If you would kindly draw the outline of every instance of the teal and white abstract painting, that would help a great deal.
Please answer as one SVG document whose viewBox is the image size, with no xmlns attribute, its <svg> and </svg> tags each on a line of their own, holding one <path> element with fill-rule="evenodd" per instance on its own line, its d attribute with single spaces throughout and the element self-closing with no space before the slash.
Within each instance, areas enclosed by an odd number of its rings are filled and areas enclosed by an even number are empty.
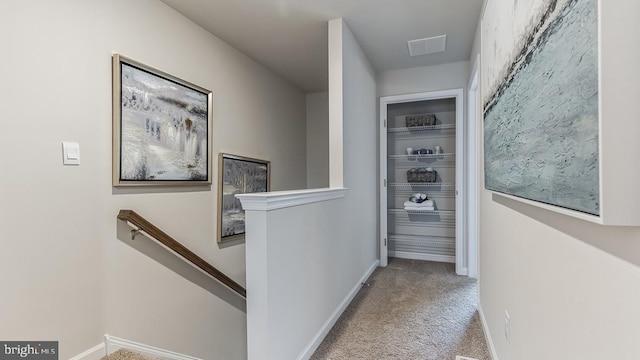
<svg viewBox="0 0 640 360">
<path fill-rule="evenodd" d="M 599 216 L 599 161 L 597 0 L 490 0 L 486 6 L 493 8 L 486 14 L 493 14 L 495 21 L 487 21 L 492 27 L 483 27 L 483 82 L 485 187 L 490 190 Z"/>
</svg>

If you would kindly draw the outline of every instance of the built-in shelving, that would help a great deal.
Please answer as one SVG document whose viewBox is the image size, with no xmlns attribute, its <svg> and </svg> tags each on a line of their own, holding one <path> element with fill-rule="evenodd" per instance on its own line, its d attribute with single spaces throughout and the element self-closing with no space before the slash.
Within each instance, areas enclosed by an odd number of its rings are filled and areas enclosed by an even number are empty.
<svg viewBox="0 0 640 360">
<path fill-rule="evenodd" d="M 431 253 L 440 255 L 455 256 L 455 245 L 452 241 L 456 237 L 442 236 L 420 236 L 400 234 L 390 233 L 388 236 L 395 246 L 395 251 Z"/>
<path fill-rule="evenodd" d="M 424 216 L 433 215 L 445 215 L 454 216 L 455 214 L 455 210 L 410 210 L 391 208 L 393 209 L 388 209 L 389 213 L 415 215 L 426 215 Z"/>
<path fill-rule="evenodd" d="M 388 253 L 392 256 L 426 260 L 455 262 L 457 234 L 456 207 L 458 203 L 456 187 L 457 176 L 458 154 L 461 150 L 458 146 L 458 133 L 456 124 L 460 124 L 458 101 L 456 97 L 446 98 L 441 97 L 412 103 L 405 103 L 386 105 L 386 118 L 381 129 L 381 145 L 385 147 L 380 159 L 385 173 L 382 204 L 386 210 L 384 233 L 388 241 Z M 413 168 L 431 168 L 437 172 L 436 182 L 414 183 L 407 182 L 407 170 Z M 405 209 L 403 204 L 415 193 L 423 193 L 435 203 L 435 210 Z M 407 127 L 407 115 L 435 114 L 436 125 Z M 425 149 L 433 153 L 427 154 L 418 154 L 414 152 Z"/>
<path fill-rule="evenodd" d="M 407 183 L 389 182 L 387 186 L 391 187 L 407 189 L 433 189 L 438 188 L 444 190 L 455 190 L 455 183 L 444 183 L 440 182 L 424 183 Z"/>
<path fill-rule="evenodd" d="M 422 159 L 441 159 L 453 157 L 455 158 L 455 153 L 441 153 L 439 154 L 415 154 L 409 155 L 405 154 L 395 155 L 388 155 L 389 160 L 390 159 L 405 159 L 411 161 L 411 160 Z"/>
<path fill-rule="evenodd" d="M 387 131 L 388 133 L 409 132 L 415 132 L 429 130 L 456 130 L 456 124 L 439 124 L 437 125 L 427 126 L 405 127 L 398 127 L 388 128 Z"/>
</svg>

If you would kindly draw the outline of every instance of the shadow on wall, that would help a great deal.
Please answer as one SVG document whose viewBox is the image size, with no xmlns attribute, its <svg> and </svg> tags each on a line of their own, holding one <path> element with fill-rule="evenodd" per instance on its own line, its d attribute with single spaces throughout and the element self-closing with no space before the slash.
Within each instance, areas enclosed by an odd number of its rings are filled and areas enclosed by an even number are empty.
<svg viewBox="0 0 640 360">
<path fill-rule="evenodd" d="M 232 290 L 223 285 L 189 264 L 179 256 L 166 249 L 154 240 L 142 234 L 137 235 L 134 241 L 131 238 L 131 232 L 132 228 L 124 221 L 117 220 L 117 237 L 119 240 L 158 262 L 182 277 L 186 280 L 198 286 L 243 312 L 246 313 L 246 301 Z"/>
<path fill-rule="evenodd" d="M 492 200 L 497 203 L 507 207 L 551 227 L 572 237 L 604 251 L 614 256 L 630 263 L 636 266 L 640 267 L 640 228 L 636 227 L 608 226 L 604 226 L 575 218 L 540 208 L 495 194 L 492 194 Z"/>
</svg>

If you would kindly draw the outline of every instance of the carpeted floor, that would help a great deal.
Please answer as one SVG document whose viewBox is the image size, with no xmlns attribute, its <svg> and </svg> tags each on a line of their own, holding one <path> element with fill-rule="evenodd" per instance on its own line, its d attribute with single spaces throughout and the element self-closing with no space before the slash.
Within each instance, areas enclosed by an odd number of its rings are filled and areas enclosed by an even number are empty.
<svg viewBox="0 0 640 360">
<path fill-rule="evenodd" d="M 387 359 L 454 360 L 457 354 L 481 360 L 490 360 L 482 327 L 476 308 L 477 290 L 476 280 L 456 275 L 452 264 L 400 259 L 390 259 L 388 267 L 377 269 L 368 281 L 371 287 L 363 287 L 313 355 L 311 360 L 328 359 L 352 360 Z"/>
<path fill-rule="evenodd" d="M 159 360 L 159 359 L 147 356 L 125 349 L 119 349 L 111 354 L 102 358 L 101 360 Z"/>
</svg>

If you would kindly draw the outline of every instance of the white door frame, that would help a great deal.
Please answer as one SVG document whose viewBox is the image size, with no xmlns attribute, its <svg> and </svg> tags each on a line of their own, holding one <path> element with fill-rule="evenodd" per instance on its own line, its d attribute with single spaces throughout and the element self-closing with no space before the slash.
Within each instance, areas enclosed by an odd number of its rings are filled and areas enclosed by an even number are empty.
<svg viewBox="0 0 640 360">
<path fill-rule="evenodd" d="M 387 239 L 388 235 L 387 216 L 388 211 L 387 196 L 387 136 L 388 136 L 386 128 L 387 124 L 387 108 L 388 102 L 387 97 L 381 97 L 380 102 L 379 115 L 380 119 L 379 128 L 379 166 L 380 172 L 379 187 L 379 225 L 379 262 L 381 267 L 386 267 L 388 264 L 388 254 Z"/>
<path fill-rule="evenodd" d="M 464 210 L 466 173 L 465 160 L 465 154 L 464 93 L 463 88 L 401 95 L 380 97 L 380 151 L 379 155 L 380 171 L 379 213 L 380 235 L 379 244 L 380 266 L 387 266 L 388 262 L 387 239 L 387 176 L 387 106 L 392 104 L 449 98 L 456 98 L 456 184 L 455 188 L 456 196 L 456 252 L 455 256 L 456 266 L 456 273 L 460 275 L 467 275 L 467 244 L 465 240 L 466 214 Z"/>
<path fill-rule="evenodd" d="M 468 107 L 466 133 L 467 137 L 465 141 L 467 158 L 466 171 L 466 217 L 467 223 L 465 228 L 466 234 L 468 254 L 467 253 L 468 276 L 474 278 L 478 278 L 478 251 L 479 231 L 478 227 L 479 219 L 478 203 L 479 191 L 479 176 L 478 168 L 479 161 L 478 156 L 480 156 L 478 138 L 480 125 L 479 106 L 480 101 L 479 80 L 479 69 L 480 57 L 478 53 L 472 69 L 468 87 Z"/>
</svg>

